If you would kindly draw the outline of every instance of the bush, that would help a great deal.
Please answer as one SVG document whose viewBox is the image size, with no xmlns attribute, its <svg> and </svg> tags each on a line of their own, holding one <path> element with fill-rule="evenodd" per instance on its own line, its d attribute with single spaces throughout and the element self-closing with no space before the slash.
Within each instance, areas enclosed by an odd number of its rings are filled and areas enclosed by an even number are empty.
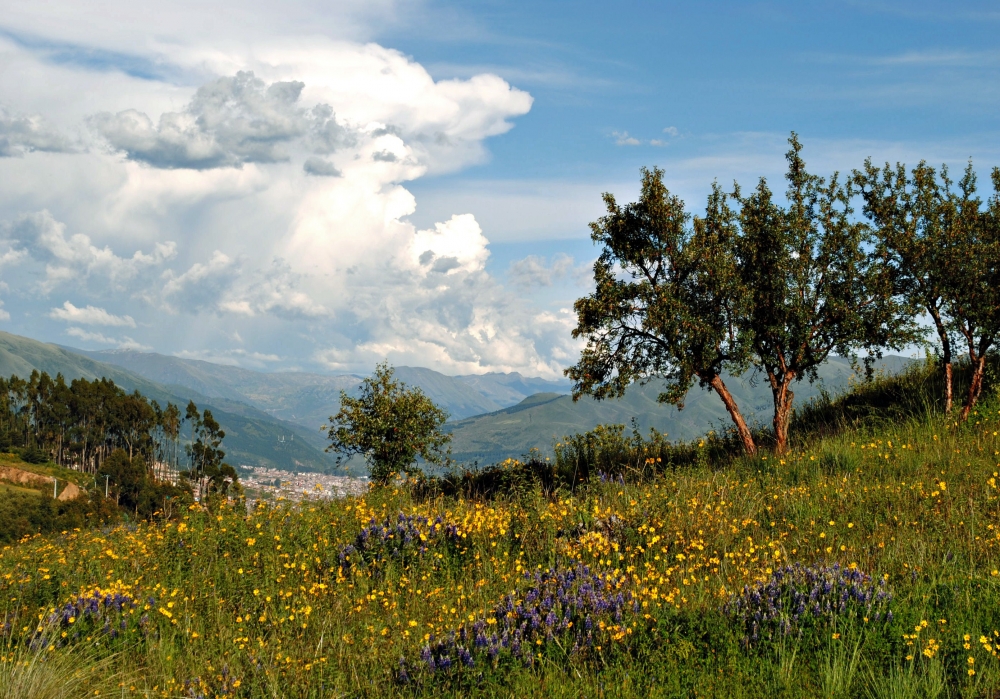
<svg viewBox="0 0 1000 699">
<path fill-rule="evenodd" d="M 42 464 L 48 462 L 48 455 L 42 450 L 35 445 L 31 445 L 21 450 L 20 456 L 23 461 L 30 464 Z"/>
<path fill-rule="evenodd" d="M 58 501 L 48 496 L 19 492 L 7 492 L 0 499 L 0 544 L 10 543 L 32 534 L 66 531 L 118 521 L 120 514 L 113 501 L 101 498 L 92 500 L 85 496 L 66 501 Z"/>
</svg>

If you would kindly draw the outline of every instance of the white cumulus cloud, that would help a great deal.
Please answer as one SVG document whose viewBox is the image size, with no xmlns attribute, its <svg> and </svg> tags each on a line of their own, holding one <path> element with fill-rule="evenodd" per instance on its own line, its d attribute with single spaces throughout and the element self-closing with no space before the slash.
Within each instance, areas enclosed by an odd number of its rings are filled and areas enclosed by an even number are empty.
<svg viewBox="0 0 1000 699">
<path fill-rule="evenodd" d="M 21 157 L 30 152 L 72 152 L 75 148 L 70 138 L 65 135 L 39 115 L 15 115 L 0 105 L 0 157 Z"/>
<path fill-rule="evenodd" d="M 108 246 L 96 247 L 89 236 L 79 233 L 67 236 L 65 224 L 55 219 L 49 211 L 44 211 L 23 215 L 11 224 L 5 225 L 3 233 L 12 243 L 21 245 L 20 254 L 46 265 L 44 278 L 39 287 L 46 293 L 62 284 L 81 279 L 89 281 L 96 278 L 101 286 L 111 290 L 121 290 L 144 269 L 159 265 L 175 256 L 176 244 L 170 241 L 155 243 L 151 252 L 147 253 L 138 250 L 130 257 L 120 257 Z"/>
<path fill-rule="evenodd" d="M 0 194 L 0 216 L 11 222 L 0 228 L 0 268 L 30 311 L 30 299 L 72 286 L 76 296 L 57 309 L 49 302 L 35 315 L 74 324 L 66 332 L 81 340 L 112 346 L 152 346 L 167 353 L 190 352 L 236 362 L 364 368 L 383 357 L 455 372 L 515 371 L 556 376 L 573 347 L 564 315 L 540 313 L 529 296 L 515 293 L 487 271 L 491 237 L 472 208 L 456 202 L 419 227 L 410 221 L 419 204 L 406 184 L 427 175 L 458 170 L 487 160 L 489 139 L 505 134 L 532 107 L 532 96 L 493 74 L 479 74 L 466 79 L 437 80 L 415 59 L 379 44 L 321 38 L 281 39 L 268 34 L 255 41 L 251 52 L 238 43 L 221 46 L 193 40 L 171 44 L 169 60 L 149 49 L 142 61 L 125 56 L 98 81 L 87 66 L 53 65 L 25 48 L 16 58 L 28 73 L 57 81 L 61 89 L 45 94 L 53 109 L 41 111 L 40 126 L 60 113 L 60 124 L 88 128 L 92 142 L 78 153 L 39 153 L 40 145 L 21 147 L 16 180 L 35 183 Z M 86 326 L 134 328 L 135 339 L 92 332 Z M 0 178 L 14 174 L 9 159 L 0 159 Z M 27 88 L 22 103 L 46 104 Z M 67 40 L 79 40 L 70 25 L 60 24 Z M 546 263 L 555 275 L 566 274 L 556 259 Z M 240 352 L 225 349 L 240 337 Z"/>
<path fill-rule="evenodd" d="M 133 318 L 127 315 L 119 316 L 113 314 L 102 308 L 89 305 L 83 308 L 77 307 L 68 300 L 61 307 L 52 309 L 49 314 L 51 318 L 77 324 L 135 328 L 136 324 Z"/>
</svg>

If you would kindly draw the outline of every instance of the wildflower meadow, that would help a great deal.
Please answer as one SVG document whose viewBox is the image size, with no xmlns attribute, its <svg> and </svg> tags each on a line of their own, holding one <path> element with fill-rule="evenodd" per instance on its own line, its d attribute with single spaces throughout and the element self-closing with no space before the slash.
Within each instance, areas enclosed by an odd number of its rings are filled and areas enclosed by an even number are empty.
<svg viewBox="0 0 1000 699">
<path fill-rule="evenodd" d="M 239 697 L 543 696 L 548 697 L 994 697 L 1000 686 L 1000 402 L 988 395 L 965 425 L 929 409 L 891 412 L 874 406 L 863 417 L 812 431 L 786 455 L 720 456 L 709 441 L 684 447 L 695 455 L 681 464 L 657 455 L 648 468 L 592 475 L 569 486 L 516 488 L 482 495 L 444 494 L 404 481 L 336 501 L 250 505 L 237 500 L 208 509 L 196 505 L 170 521 L 129 523 L 29 537 L 0 549 L 0 696 Z M 919 372 L 882 382 L 883 392 L 921 390 Z M 861 405 L 863 392 L 813 412 Z"/>
</svg>

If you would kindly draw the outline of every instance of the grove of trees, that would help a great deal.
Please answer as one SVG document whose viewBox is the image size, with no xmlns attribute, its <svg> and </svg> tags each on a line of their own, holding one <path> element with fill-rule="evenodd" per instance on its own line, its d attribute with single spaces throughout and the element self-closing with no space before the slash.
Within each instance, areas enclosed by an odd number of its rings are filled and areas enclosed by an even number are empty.
<svg viewBox="0 0 1000 699">
<path fill-rule="evenodd" d="M 868 369 L 885 349 L 899 349 L 924 340 L 924 313 L 933 325 L 945 382 L 944 411 L 952 410 L 952 372 L 956 346 L 965 346 L 972 377 L 960 415 L 966 420 L 981 394 L 987 358 L 1000 339 L 1000 170 L 993 169 L 994 196 L 985 204 L 978 196 L 971 163 L 956 186 L 945 167 L 938 172 L 922 163 L 908 172 L 904 165 L 874 167 L 870 161 L 847 177 L 820 177 L 807 171 L 796 134 L 789 138 L 786 201 L 777 202 L 764 177 L 751 192 L 736 185 L 727 193 L 714 183 L 703 216 L 692 216 L 663 183 L 663 170 L 644 170 L 639 201 L 620 207 L 611 194 L 604 194 L 607 214 L 591 225 L 593 241 L 602 248 L 594 269 L 596 291 L 577 300 L 575 337 L 587 340 L 579 361 L 565 372 L 574 382 L 574 396 L 620 397 L 632 382 L 664 381 L 665 389 L 659 400 L 680 406 L 694 382 L 720 395 L 746 452 L 757 451 L 753 433 L 722 377 L 752 370 L 770 387 L 773 399 L 772 435 L 777 453 L 786 451 L 796 381 L 816 379 L 818 367 L 832 354 L 855 357 L 862 353 Z"/>
<path fill-rule="evenodd" d="M 196 489 L 200 500 L 208 496 L 226 496 L 239 491 L 237 471 L 224 462 L 225 453 L 221 448 L 225 433 L 208 408 L 201 413 L 192 401 L 184 414 L 171 402 L 165 408 L 136 392 L 128 393 L 108 379 L 74 379 L 68 385 L 61 374 L 53 378 L 43 372 L 33 371 L 28 380 L 15 376 L 0 380 L 0 449 L 18 448 L 23 459 L 30 462 L 53 461 L 58 465 L 93 474 L 100 490 L 106 485 L 109 494 L 122 508 L 145 516 L 164 508 L 167 499 L 179 497 L 192 488 L 178 488 L 159 481 L 154 472 L 155 465 L 175 470 Z M 183 423 L 190 425 L 190 440 L 181 448 Z"/>
<path fill-rule="evenodd" d="M 109 379 L 74 379 L 68 385 L 61 374 L 53 378 L 43 372 L 33 371 L 27 380 L 14 375 L 7 379 L 0 378 L 0 448 L 18 447 L 41 455 L 42 459 L 94 474 L 115 449 L 122 449 L 131 458 L 140 456 L 149 464 L 157 462 L 178 466 L 181 417 L 178 407 L 169 403 L 165 409 L 136 392 L 129 394 Z"/>
</svg>

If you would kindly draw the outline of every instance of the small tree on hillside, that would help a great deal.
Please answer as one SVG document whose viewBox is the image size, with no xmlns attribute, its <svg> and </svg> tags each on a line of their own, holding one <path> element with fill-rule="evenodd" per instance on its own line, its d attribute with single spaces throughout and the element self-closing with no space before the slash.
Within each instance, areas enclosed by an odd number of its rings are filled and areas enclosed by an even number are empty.
<svg viewBox="0 0 1000 699">
<path fill-rule="evenodd" d="M 987 355 L 997 344 L 1000 334 L 1000 232 L 997 225 L 1000 212 L 1000 170 L 993 170 L 994 194 L 986 211 L 981 210 L 981 201 L 976 194 L 976 178 L 970 162 L 959 184 L 959 192 L 952 191 L 946 171 L 943 175 L 945 187 L 944 225 L 953 238 L 951 274 L 946 292 L 947 307 L 953 327 L 966 343 L 971 372 L 970 383 L 960 416 L 960 420 L 966 420 L 979 399 L 982 389 Z"/>
<path fill-rule="evenodd" d="M 231 488 L 239 494 L 238 475 L 233 467 L 224 462 L 225 452 L 220 449 L 225 433 L 208 408 L 201 415 L 192 400 L 186 408 L 186 420 L 190 423 L 192 431 L 192 442 L 187 448 L 191 468 L 180 473 L 197 485 L 200 500 L 204 501 L 206 495 L 228 495 Z"/>
<path fill-rule="evenodd" d="M 397 474 L 415 472 L 414 464 L 419 457 L 432 464 L 439 464 L 447 459 L 446 447 L 452 437 L 440 430 L 447 419 L 447 414 L 439 408 L 418 388 L 410 388 L 393 378 L 393 369 L 385 362 L 377 366 L 373 375 L 363 381 L 359 396 L 352 397 L 342 390 L 340 396 L 341 407 L 337 415 L 330 417 L 327 433 L 331 443 L 327 450 L 338 452 L 337 465 L 354 454 L 362 455 L 367 461 L 371 478 L 375 483 L 386 484 Z"/>
<path fill-rule="evenodd" d="M 723 370 L 739 375 L 748 367 L 750 344 L 741 321 L 745 314 L 746 295 L 737 272 L 733 248 L 738 229 L 735 216 L 727 204 L 727 196 L 714 184 L 704 217 L 691 219 L 679 198 L 672 196 L 663 183 L 663 170 L 643 170 L 641 200 L 620 208 L 611 194 L 604 194 L 608 214 L 591 225 L 593 241 L 604 248 L 594 266 L 595 292 L 575 302 L 578 323 L 572 336 L 586 338 L 587 344 L 578 363 L 564 372 L 574 381 L 574 401 L 586 394 L 599 399 L 622 396 L 630 383 L 663 380 L 666 385 L 658 400 L 683 407 L 683 400 L 696 379 L 702 387 L 715 391 L 725 404 L 747 453 L 755 453 L 754 439 L 734 399 L 722 379 Z"/>
<path fill-rule="evenodd" d="M 793 400 L 792 384 L 803 378 L 815 379 L 817 367 L 833 353 L 849 357 L 856 349 L 868 349 L 867 363 L 881 354 L 881 348 L 903 346 L 911 337 L 908 320 L 897 302 L 891 273 L 864 249 L 872 241 L 867 225 L 853 220 L 850 202 L 853 195 L 851 182 L 841 183 L 835 173 L 828 181 L 806 172 L 797 135 L 789 138 L 787 208 L 775 203 L 764 179 L 748 197 L 739 196 L 741 231 L 736 244 L 741 281 L 749 293 L 749 312 L 742 321 L 752 340 L 755 364 L 767 377 L 774 400 L 773 426 L 777 453 L 786 451 Z"/>
<path fill-rule="evenodd" d="M 953 329 L 947 316 L 946 301 L 954 274 L 955 244 L 944 214 L 946 198 L 938 182 L 935 170 L 921 161 L 908 175 L 905 165 L 899 163 L 893 168 L 887 162 L 881 170 L 874 166 L 869 157 L 862 171 L 854 171 L 854 181 L 859 185 L 864 202 L 864 212 L 874 226 L 877 239 L 876 256 L 892 271 L 900 296 L 908 305 L 910 315 L 925 311 L 933 322 L 941 350 L 941 365 L 944 383 L 944 412 L 950 413 L 953 402 Z"/>
</svg>

